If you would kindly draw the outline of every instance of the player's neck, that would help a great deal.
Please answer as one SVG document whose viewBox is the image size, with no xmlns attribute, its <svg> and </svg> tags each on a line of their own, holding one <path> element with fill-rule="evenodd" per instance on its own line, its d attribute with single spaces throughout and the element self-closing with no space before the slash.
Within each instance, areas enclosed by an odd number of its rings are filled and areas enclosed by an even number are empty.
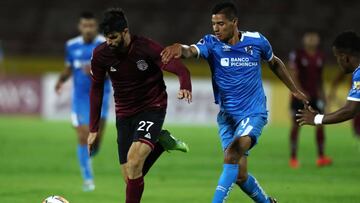
<svg viewBox="0 0 360 203">
<path fill-rule="evenodd" d="M 234 45 L 240 41 L 240 39 L 241 33 L 237 31 L 235 32 L 237 33 L 234 33 L 233 37 L 229 39 L 227 43 L 231 45 Z"/>
<path fill-rule="evenodd" d="M 305 47 L 304 49 L 307 54 L 310 55 L 315 55 L 317 51 L 317 48 L 309 47 Z"/>
<path fill-rule="evenodd" d="M 129 33 L 125 35 L 124 42 L 124 47 L 119 50 L 120 53 L 124 53 L 123 54 L 128 52 L 130 48 L 131 40 L 132 40 L 131 37 L 130 33 Z"/>
<path fill-rule="evenodd" d="M 84 43 L 89 44 L 87 43 L 92 43 L 94 41 L 95 37 L 87 37 L 83 36 L 82 38 L 83 38 Z"/>
</svg>

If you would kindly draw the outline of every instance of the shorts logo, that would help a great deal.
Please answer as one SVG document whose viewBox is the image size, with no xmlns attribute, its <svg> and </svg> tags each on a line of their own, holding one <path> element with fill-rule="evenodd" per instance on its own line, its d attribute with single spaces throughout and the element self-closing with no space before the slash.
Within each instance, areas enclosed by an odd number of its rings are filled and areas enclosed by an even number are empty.
<svg viewBox="0 0 360 203">
<path fill-rule="evenodd" d="M 151 139 L 151 135 L 152 134 L 148 133 L 143 137 L 150 139 Z"/>
<path fill-rule="evenodd" d="M 140 60 L 136 62 L 137 66 L 138 69 L 142 71 L 143 71 L 147 70 L 148 66 L 148 65 L 145 60 Z"/>
<path fill-rule="evenodd" d="M 221 66 L 229 66 L 229 58 L 221 58 L 221 62 L 220 60 Z"/>
</svg>

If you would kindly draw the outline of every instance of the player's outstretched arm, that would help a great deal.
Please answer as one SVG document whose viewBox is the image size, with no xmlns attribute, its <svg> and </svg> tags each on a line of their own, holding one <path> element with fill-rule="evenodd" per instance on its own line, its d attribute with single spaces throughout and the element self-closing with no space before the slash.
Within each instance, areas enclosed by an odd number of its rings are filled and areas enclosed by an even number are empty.
<svg viewBox="0 0 360 203">
<path fill-rule="evenodd" d="M 70 67 L 65 67 L 65 68 L 61 73 L 57 81 L 55 86 L 55 90 L 58 95 L 59 93 L 60 95 L 61 89 L 63 85 L 70 77 L 72 75 L 72 71 Z"/>
<path fill-rule="evenodd" d="M 295 115 L 298 117 L 296 121 L 297 121 L 300 126 L 305 125 L 313 125 L 330 124 L 339 123 L 354 118 L 360 111 L 360 102 L 352 101 L 348 100 L 344 107 L 332 113 L 322 115 L 316 112 L 310 107 L 306 109 L 299 110 L 298 109 L 299 113 Z"/>
<path fill-rule="evenodd" d="M 163 51 L 162 51 L 160 55 L 161 55 L 162 62 L 165 64 L 169 63 L 169 61 L 175 58 L 176 59 L 183 58 L 187 58 L 196 57 L 198 54 L 198 52 L 196 48 L 192 46 L 184 45 L 177 43 L 174 44 L 166 47 L 165 47 Z"/>
<path fill-rule="evenodd" d="M 309 103 L 308 99 L 304 93 L 295 85 L 294 81 L 285 65 L 282 61 L 282 60 L 275 56 L 274 55 L 270 62 L 268 62 L 271 70 L 275 73 L 280 80 L 287 86 L 294 96 L 295 97 L 300 100 L 303 101 L 304 104 L 308 104 Z"/>
<path fill-rule="evenodd" d="M 89 130 L 90 132 L 88 138 L 88 144 L 89 154 L 91 155 L 93 147 L 94 142 L 98 134 L 99 127 L 101 114 L 101 110 L 103 98 L 104 87 L 104 83 L 106 75 L 106 72 L 104 67 L 103 69 L 99 62 L 98 63 L 96 56 L 94 55 L 92 60 L 91 63 L 91 72 L 90 70 L 91 77 L 90 100 L 90 117 Z"/>
</svg>

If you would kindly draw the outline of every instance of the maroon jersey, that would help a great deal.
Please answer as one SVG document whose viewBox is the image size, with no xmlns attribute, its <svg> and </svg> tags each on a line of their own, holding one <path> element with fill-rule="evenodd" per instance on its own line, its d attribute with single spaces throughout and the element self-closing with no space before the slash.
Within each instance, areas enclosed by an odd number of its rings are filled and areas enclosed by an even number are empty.
<svg viewBox="0 0 360 203">
<path fill-rule="evenodd" d="M 180 83 L 180 89 L 185 89 L 191 91 L 191 87 L 190 74 L 187 68 L 178 60 L 173 60 L 166 65 L 162 64 L 160 53 L 164 48 L 157 43 L 144 37 L 132 36 L 128 52 L 123 54 L 115 53 L 107 46 L 106 42 L 102 43 L 94 50 L 91 66 L 92 83 L 90 93 L 90 132 L 97 132 L 100 118 L 103 93 L 104 79 L 107 73 L 111 79 L 114 92 L 115 108 L 117 117 L 128 117 L 142 111 L 154 108 L 161 108 L 166 109 L 167 105 L 167 96 L 165 82 L 164 84 L 162 69 L 174 73 L 179 77 Z"/>
<path fill-rule="evenodd" d="M 321 51 L 317 51 L 314 55 L 310 55 L 304 51 L 306 50 L 301 49 L 290 53 L 290 61 L 295 66 L 293 66 L 296 70 L 297 74 L 297 78 L 299 82 L 301 87 L 310 98 L 320 98 L 319 91 L 318 93 L 318 88 L 322 86 L 322 73 L 324 65 L 324 55 Z"/>
</svg>

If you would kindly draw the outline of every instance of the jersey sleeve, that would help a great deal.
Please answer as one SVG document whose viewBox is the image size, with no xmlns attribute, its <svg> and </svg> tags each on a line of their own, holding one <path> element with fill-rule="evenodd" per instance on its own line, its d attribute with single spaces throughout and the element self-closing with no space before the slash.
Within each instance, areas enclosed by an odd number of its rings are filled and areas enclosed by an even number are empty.
<svg viewBox="0 0 360 203">
<path fill-rule="evenodd" d="M 104 84 L 106 73 L 106 71 L 101 64 L 97 56 L 93 55 L 93 57 L 91 61 L 91 72 L 90 70 L 92 82 L 91 80 L 90 97 L 90 123 L 89 128 L 90 132 L 97 132 L 99 128 L 101 113 L 102 104 L 104 91 Z"/>
<path fill-rule="evenodd" d="M 70 48 L 66 43 L 65 48 L 65 65 L 66 67 L 70 67 L 71 69 L 73 61 L 73 60 L 70 50 Z"/>
<path fill-rule="evenodd" d="M 350 90 L 348 95 L 347 100 L 360 102 L 360 71 L 358 71 L 354 73 L 352 81 L 352 86 Z"/>
<path fill-rule="evenodd" d="M 185 89 L 191 91 L 192 89 L 191 81 L 190 77 L 190 73 L 186 66 L 178 59 L 174 59 L 169 62 L 168 64 L 164 64 L 161 60 L 161 58 L 160 54 L 163 49 L 163 47 L 159 44 L 158 43 L 151 40 L 149 40 L 148 43 L 148 49 L 147 51 L 149 55 L 156 65 L 161 68 L 161 69 L 174 74 L 179 78 L 180 85 L 180 89 Z"/>
<path fill-rule="evenodd" d="M 272 47 L 270 43 L 266 38 L 266 37 L 260 34 L 261 44 L 260 43 L 261 51 L 261 55 L 262 59 L 267 61 L 271 61 L 274 55 L 273 52 Z"/>
<path fill-rule="evenodd" d="M 191 46 L 195 47 L 198 53 L 198 57 L 203 57 L 201 58 L 207 59 L 211 53 L 212 41 L 211 35 L 207 35 L 200 39 L 198 43 L 191 45 Z"/>
</svg>

